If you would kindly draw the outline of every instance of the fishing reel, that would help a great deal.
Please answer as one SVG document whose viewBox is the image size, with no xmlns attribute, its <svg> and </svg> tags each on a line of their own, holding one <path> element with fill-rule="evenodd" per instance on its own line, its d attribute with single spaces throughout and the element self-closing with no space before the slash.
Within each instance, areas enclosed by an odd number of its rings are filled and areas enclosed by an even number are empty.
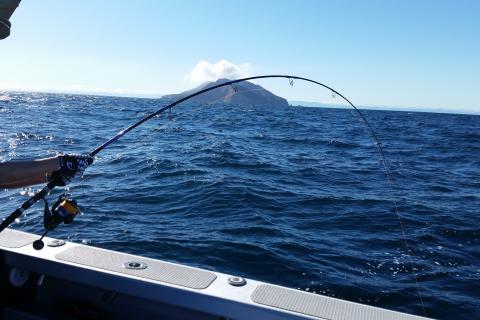
<svg viewBox="0 0 480 320">
<path fill-rule="evenodd" d="M 53 204 L 50 210 L 47 201 L 44 197 L 43 199 L 45 204 L 44 209 L 43 221 L 44 225 L 45 231 L 41 238 L 33 242 L 33 247 L 35 250 L 39 250 L 43 249 L 44 245 L 43 239 L 48 233 L 50 231 L 54 229 L 61 223 L 67 224 L 71 223 L 74 219 L 80 212 L 76 201 L 68 197 L 64 194 L 61 194 L 56 202 Z"/>
</svg>

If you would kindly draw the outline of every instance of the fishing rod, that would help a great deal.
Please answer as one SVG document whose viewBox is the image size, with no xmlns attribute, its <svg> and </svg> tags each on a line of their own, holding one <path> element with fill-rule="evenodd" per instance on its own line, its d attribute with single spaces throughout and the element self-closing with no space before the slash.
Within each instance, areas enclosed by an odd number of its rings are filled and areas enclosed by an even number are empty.
<svg viewBox="0 0 480 320">
<path fill-rule="evenodd" d="M 299 80 L 309 82 L 325 88 L 344 99 L 356 112 L 359 117 L 366 125 L 369 133 L 373 140 L 380 154 L 386 175 L 389 176 L 389 172 L 385 160 L 384 152 L 377 136 L 372 127 L 360 110 L 342 94 L 329 86 L 314 80 L 302 77 L 287 75 L 261 75 L 232 80 L 205 88 L 175 101 L 159 109 L 119 132 L 114 136 L 93 150 L 89 155 L 93 157 L 131 131 L 151 119 L 167 110 L 170 110 L 181 103 L 198 96 L 221 87 L 230 86 L 244 81 L 272 78 L 285 78 L 289 80 L 290 85 L 294 86 L 294 80 Z M 70 223 L 79 212 L 77 205 L 75 201 L 62 194 L 50 210 L 45 198 L 57 185 L 55 180 L 50 180 L 47 184 L 2 221 L 0 225 L 0 233 L 17 219 L 34 204 L 40 200 L 44 200 L 45 204 L 44 215 L 44 223 L 45 231 L 41 238 L 33 243 L 34 248 L 38 250 L 42 249 L 44 245 L 42 240 L 47 234 L 50 231 L 57 227 L 61 222 Z"/>
</svg>

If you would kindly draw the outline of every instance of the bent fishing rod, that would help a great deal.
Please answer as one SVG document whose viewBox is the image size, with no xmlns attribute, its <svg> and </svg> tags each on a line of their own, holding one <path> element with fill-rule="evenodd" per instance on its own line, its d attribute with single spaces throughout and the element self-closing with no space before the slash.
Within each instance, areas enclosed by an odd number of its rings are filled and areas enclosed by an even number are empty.
<svg viewBox="0 0 480 320">
<path fill-rule="evenodd" d="M 285 78 L 289 80 L 290 85 L 294 85 L 294 80 L 299 80 L 309 82 L 320 86 L 329 90 L 334 94 L 339 96 L 347 102 L 355 111 L 361 120 L 365 123 L 369 133 L 373 140 L 378 150 L 381 157 L 385 172 L 388 178 L 389 172 L 385 160 L 384 152 L 378 138 L 369 122 L 359 109 L 343 95 L 334 89 L 320 82 L 307 78 L 289 75 L 261 75 L 232 80 L 219 84 L 205 88 L 175 101 L 153 112 L 147 116 L 119 132 L 114 136 L 93 150 L 89 155 L 93 157 L 131 131 L 156 116 L 167 110 L 170 110 L 181 103 L 198 96 L 221 87 L 231 86 L 237 83 L 253 80 L 272 78 Z M 46 234 L 57 226 L 62 222 L 69 223 L 79 211 L 75 201 L 61 196 L 50 211 L 45 198 L 57 185 L 55 180 L 50 180 L 47 184 L 2 221 L 0 225 L 0 233 L 17 219 L 28 209 L 34 204 L 40 200 L 45 200 L 44 225 L 46 230 L 40 239 L 34 242 L 34 247 L 39 250 L 43 248 L 43 242 L 41 241 Z M 47 215 L 55 223 L 45 223 Z M 58 210 L 63 210 L 62 215 L 56 214 Z"/>
</svg>

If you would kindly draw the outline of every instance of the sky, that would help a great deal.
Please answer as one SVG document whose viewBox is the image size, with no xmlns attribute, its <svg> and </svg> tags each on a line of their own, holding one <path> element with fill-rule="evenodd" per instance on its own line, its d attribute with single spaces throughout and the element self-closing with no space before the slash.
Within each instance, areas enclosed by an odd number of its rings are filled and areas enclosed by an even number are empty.
<svg viewBox="0 0 480 320">
<path fill-rule="evenodd" d="M 423 110 L 480 113 L 480 1 L 474 0 L 397 0 L 364 1 L 280 0 L 128 1 L 124 0 L 82 1 L 23 0 L 12 17 L 12 35 L 0 43 L 0 90 L 25 90 L 157 97 L 190 89 L 203 82 L 218 78 L 270 74 L 289 74 L 314 79 L 335 88 L 357 105 L 387 108 L 419 108 Z M 286 80 L 268 80 L 257 83 L 277 94 L 290 100 L 336 103 L 330 93 L 313 86 L 296 82 L 292 88 Z"/>
</svg>

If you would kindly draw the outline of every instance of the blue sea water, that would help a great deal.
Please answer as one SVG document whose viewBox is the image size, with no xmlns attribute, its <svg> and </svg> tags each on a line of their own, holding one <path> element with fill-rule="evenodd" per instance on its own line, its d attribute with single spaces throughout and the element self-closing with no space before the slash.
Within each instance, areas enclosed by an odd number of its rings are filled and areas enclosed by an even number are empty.
<svg viewBox="0 0 480 320">
<path fill-rule="evenodd" d="M 241 106 L 196 106 L 187 104 L 152 119 L 101 153 L 83 177 L 70 185 L 69 191 L 82 207 L 83 213 L 70 225 L 61 225 L 51 236 L 115 250 L 148 256 L 256 279 L 358 302 L 421 315 L 420 290 L 428 316 L 443 319 L 480 319 L 480 116 L 407 112 L 363 111 L 383 143 L 394 189 L 388 187 L 377 151 L 362 122 L 350 110 L 296 107 L 272 108 Z M 0 161 L 45 157 L 60 152 L 88 153 L 123 128 L 161 106 L 159 100 L 53 94 L 2 92 L 0 96 Z M 4 217 L 27 199 L 34 189 L 0 190 L 0 213 Z M 12 228 L 38 233 L 42 231 L 42 205 L 38 204 L 20 219 Z M 407 256 L 394 201 L 398 201 L 398 208 L 411 251 Z"/>
</svg>

